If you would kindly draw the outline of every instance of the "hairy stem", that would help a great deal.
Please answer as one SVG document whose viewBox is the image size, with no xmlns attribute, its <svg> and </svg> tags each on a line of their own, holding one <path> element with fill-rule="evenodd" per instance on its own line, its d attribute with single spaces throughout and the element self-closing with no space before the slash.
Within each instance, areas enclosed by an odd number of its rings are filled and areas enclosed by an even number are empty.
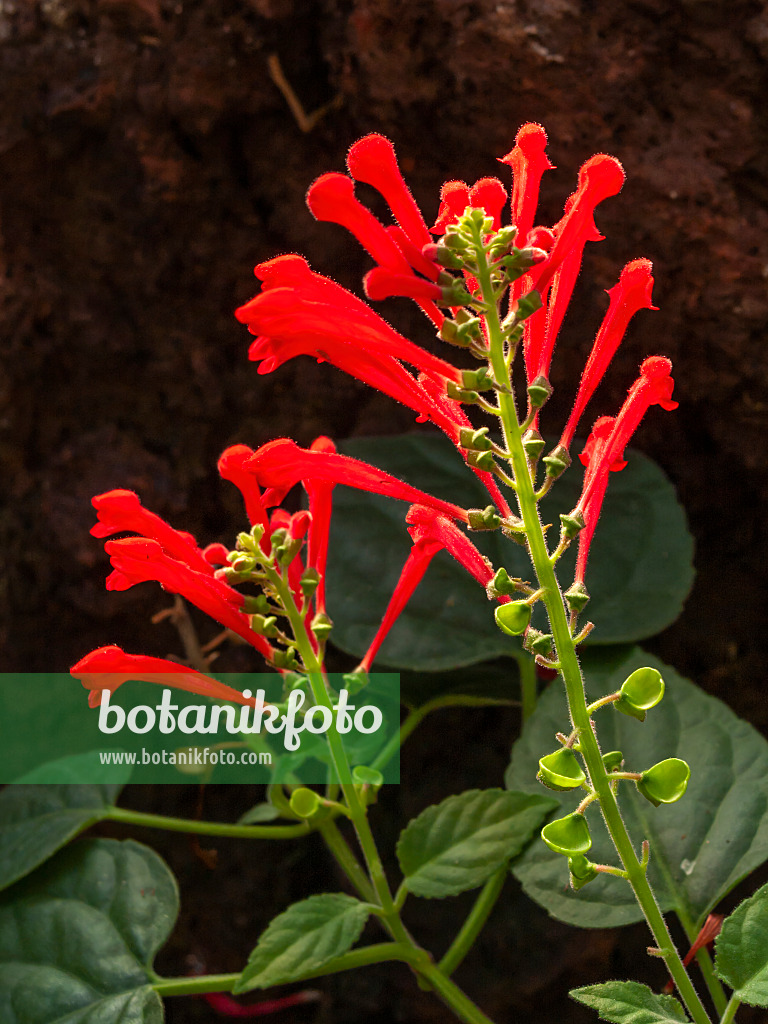
<svg viewBox="0 0 768 1024">
<path fill-rule="evenodd" d="M 537 504 L 535 485 L 523 445 L 510 374 L 506 365 L 503 334 L 495 300 L 489 267 L 478 244 L 478 282 L 487 305 L 487 319 L 491 364 L 495 378 L 509 384 L 509 393 L 500 392 L 498 398 L 504 439 L 511 456 L 517 487 L 516 493 L 521 517 L 525 526 L 529 550 L 547 611 L 566 692 L 573 726 L 578 732 L 581 751 L 608 830 L 647 922 L 681 996 L 696 1024 L 709 1024 L 709 1017 L 683 965 L 626 829 L 605 767 L 587 708 L 583 679 L 561 591 L 547 547 Z"/>
</svg>

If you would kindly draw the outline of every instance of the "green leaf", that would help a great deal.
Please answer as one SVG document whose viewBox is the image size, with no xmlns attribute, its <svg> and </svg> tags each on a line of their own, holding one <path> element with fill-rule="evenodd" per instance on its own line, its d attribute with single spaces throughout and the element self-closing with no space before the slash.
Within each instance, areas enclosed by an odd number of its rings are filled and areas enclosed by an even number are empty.
<svg viewBox="0 0 768 1024">
<path fill-rule="evenodd" d="M 54 860 L 6 893 L 0 901 L 0 1019 L 5 1024 L 162 1024 L 162 1002 L 150 986 L 153 979 L 152 960 L 172 929 L 179 908 L 176 882 L 165 863 L 151 850 L 134 841 L 85 840 L 60 853 Z"/>
<path fill-rule="evenodd" d="M 606 983 L 589 986 L 573 990 L 569 994 L 574 1000 L 597 1011 L 601 1019 L 612 1024 L 680 1024 L 689 1020 L 681 1004 L 674 996 L 658 995 L 646 986 L 636 982 L 611 981 Z"/>
<path fill-rule="evenodd" d="M 639 855 L 640 842 L 647 838 L 651 845 L 649 877 L 663 910 L 675 910 L 686 928 L 696 933 L 713 907 L 742 879 L 768 858 L 768 743 L 756 730 L 736 716 L 728 707 L 638 648 L 628 651 L 593 651 L 582 654 L 589 701 L 617 690 L 630 671 L 647 664 L 660 669 L 667 685 L 667 695 L 644 724 L 606 707 L 594 713 L 597 732 L 603 751 L 622 750 L 627 771 L 642 771 L 655 762 L 676 756 L 690 764 L 691 776 L 686 793 L 676 805 L 655 808 L 640 795 L 631 781 L 620 782 L 618 792 L 621 811 Z M 621 879 L 603 874 L 577 893 L 568 887 L 567 868 L 562 858 L 536 841 L 513 866 L 527 894 L 560 920 L 584 927 L 615 927 L 642 919 L 629 885 Z M 544 693 L 515 747 L 505 782 L 510 789 L 532 793 L 544 792 L 535 778 L 541 753 L 550 749 L 553 733 L 569 727 L 563 686 L 557 681 Z M 619 864 L 597 807 L 591 805 L 586 812 L 593 841 L 590 857 L 597 863 Z M 575 810 L 577 795 L 551 794 L 560 801 L 559 815 Z"/>
<path fill-rule="evenodd" d="M 367 905 L 345 894 L 335 893 L 323 893 L 294 904 L 272 921 L 260 938 L 234 991 L 245 992 L 255 988 L 264 988 L 297 980 L 327 963 L 348 950 L 358 940 L 370 912 Z"/>
<path fill-rule="evenodd" d="M 740 1001 L 755 1006 L 768 1007 L 768 885 L 765 885 L 746 900 L 725 920 L 715 942 L 716 957 L 715 962 L 716 973 L 729 986 Z"/>
<path fill-rule="evenodd" d="M 672 486 L 657 466 L 637 453 L 630 453 L 627 469 L 613 475 L 591 551 L 587 583 L 592 598 L 588 616 L 598 624 L 590 640 L 598 644 L 624 643 L 655 634 L 677 618 L 692 581 L 692 540 Z M 328 574 L 328 606 L 334 622 L 333 643 L 360 657 L 375 634 L 411 545 L 405 526 L 406 504 L 338 486 L 334 493 L 334 512 Z M 381 664 L 435 672 L 486 660 L 519 649 L 519 644 L 499 632 L 483 589 L 448 555 L 440 552 L 382 648 Z M 489 504 L 488 494 L 449 442 L 441 436 L 410 434 L 396 437 L 351 440 L 343 446 L 346 453 L 377 465 L 427 492 L 468 507 L 483 508 Z M 497 569 L 505 565 L 510 575 L 530 579 L 531 568 L 524 550 L 497 532 L 471 535 L 473 540 Z M 577 461 L 541 503 L 545 522 L 559 523 L 559 514 L 573 509 L 581 487 L 581 469 Z M 566 586 L 572 576 L 576 544 L 560 562 L 560 576 Z"/>
<path fill-rule="evenodd" d="M 466 791 L 427 808 L 403 830 L 397 845 L 397 854 L 407 888 L 418 897 L 445 897 L 480 886 L 506 861 L 520 852 L 555 804 L 552 799 L 491 789 Z"/>
<path fill-rule="evenodd" d="M 115 802 L 122 786 L 113 784 L 98 785 L 8 785 L 0 794 L 0 889 L 4 888 L 36 868 L 75 836 L 106 816 L 110 808 Z"/>
</svg>

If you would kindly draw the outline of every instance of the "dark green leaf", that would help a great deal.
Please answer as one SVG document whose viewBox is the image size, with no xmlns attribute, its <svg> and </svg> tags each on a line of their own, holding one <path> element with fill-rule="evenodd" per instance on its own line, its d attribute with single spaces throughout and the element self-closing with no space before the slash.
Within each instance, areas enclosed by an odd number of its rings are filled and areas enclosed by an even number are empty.
<svg viewBox="0 0 768 1024">
<path fill-rule="evenodd" d="M 658 995 L 646 986 L 636 982 L 611 981 L 574 990 L 569 993 L 573 999 L 597 1011 L 601 1019 L 612 1024 L 680 1024 L 689 1020 L 680 1002 L 672 996 Z"/>
<path fill-rule="evenodd" d="M 397 854 L 407 888 L 416 895 L 426 897 L 445 897 L 480 886 L 506 861 L 519 853 L 556 803 L 549 798 L 491 789 L 466 791 L 427 808 L 403 830 L 397 846 Z"/>
<path fill-rule="evenodd" d="M 369 907 L 347 894 L 322 893 L 295 904 L 272 921 L 260 938 L 234 991 L 242 992 L 297 980 L 327 963 L 348 950 L 358 940 L 369 914 Z"/>
<path fill-rule="evenodd" d="M 4 895 L 0 903 L 0 1019 L 5 1024 L 162 1024 L 162 1003 L 151 987 L 153 957 L 169 935 L 179 909 L 176 882 L 165 864 L 153 851 L 134 842 L 100 839 L 78 842 Z"/>
<path fill-rule="evenodd" d="M 0 889 L 19 879 L 39 865 L 76 835 L 104 817 L 117 798 L 122 786 L 111 784 L 99 785 L 8 785 L 0 794 Z"/>
<path fill-rule="evenodd" d="M 601 644 L 628 642 L 652 635 L 676 619 L 692 581 L 692 541 L 672 486 L 658 467 L 638 453 L 630 453 L 628 468 L 613 475 L 591 553 L 587 584 L 592 597 L 588 614 L 597 625 L 591 640 Z M 404 522 L 407 506 L 403 503 L 339 486 L 334 492 L 334 517 L 328 580 L 330 612 L 334 621 L 333 642 L 360 657 L 370 644 L 411 546 Z M 435 672 L 485 660 L 520 649 L 518 642 L 500 633 L 482 588 L 448 554 L 439 553 L 381 651 L 382 664 Z M 491 499 L 450 443 L 439 436 L 412 434 L 395 437 L 348 441 L 344 452 L 378 466 L 432 494 L 469 507 L 485 508 Z M 496 568 L 506 566 L 510 575 L 530 579 L 531 569 L 524 550 L 497 532 L 472 537 Z M 559 523 L 559 513 L 572 510 L 581 487 L 581 470 L 577 461 L 541 505 L 545 522 Z M 567 587 L 572 576 L 576 545 L 561 561 L 561 579 Z"/>
<path fill-rule="evenodd" d="M 750 1005 L 763 1007 L 768 1006 L 768 885 L 765 885 L 740 905 L 724 922 L 715 944 L 716 953 L 715 968 L 718 975 L 731 988 L 738 999 Z"/>
<path fill-rule="evenodd" d="M 646 664 L 660 669 L 667 687 L 666 696 L 643 723 L 605 707 L 594 714 L 602 750 L 622 750 L 627 771 L 641 771 L 668 757 L 680 757 L 690 764 L 691 777 L 686 794 L 675 806 L 652 807 L 629 781 L 620 783 L 619 800 L 623 816 L 638 853 L 643 838 L 651 843 L 649 877 L 663 910 L 676 910 L 685 926 L 695 934 L 718 901 L 768 856 L 768 742 L 722 703 L 638 648 L 628 652 L 588 652 L 583 656 L 589 700 L 617 691 L 631 671 Z M 560 920 L 586 927 L 614 927 L 642 919 L 628 883 L 604 874 L 577 892 L 567 887 L 568 873 L 565 859 L 536 842 L 513 866 L 527 893 Z M 570 728 L 563 688 L 557 680 L 543 696 L 515 746 L 506 781 L 510 789 L 542 793 L 535 778 L 541 753 L 551 750 L 553 733 Z M 593 842 L 590 858 L 597 863 L 617 864 L 617 856 L 595 805 L 586 810 Z M 579 797 L 562 793 L 560 815 L 574 810 Z"/>
</svg>

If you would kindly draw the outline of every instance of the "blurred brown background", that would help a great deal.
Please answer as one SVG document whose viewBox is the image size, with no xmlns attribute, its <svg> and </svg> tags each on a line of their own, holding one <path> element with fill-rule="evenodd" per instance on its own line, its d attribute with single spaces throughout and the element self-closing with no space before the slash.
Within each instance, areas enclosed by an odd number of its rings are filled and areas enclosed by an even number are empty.
<svg viewBox="0 0 768 1024">
<path fill-rule="evenodd" d="M 768 3 L 718 0 L 625 0 L 595 5 L 582 0 L 0 0 L 0 327 L 2 338 L 0 446 L 4 499 L 0 510 L 2 670 L 64 670 L 87 650 L 109 642 L 160 656 L 179 646 L 172 628 L 148 621 L 168 600 L 149 586 L 119 596 L 104 593 L 105 558 L 91 537 L 91 495 L 116 486 L 137 489 L 148 506 L 206 541 L 230 538 L 241 527 L 238 496 L 214 474 L 216 456 L 236 440 L 254 446 L 286 433 L 305 443 L 320 432 L 337 437 L 414 429 L 413 416 L 331 369 L 301 359 L 263 378 L 246 359 L 248 336 L 231 311 L 255 291 L 252 265 L 282 251 L 305 252 L 315 268 L 355 287 L 369 262 L 341 227 L 314 224 L 302 201 L 315 175 L 343 167 L 346 146 L 372 129 L 390 136 L 427 219 L 435 214 L 442 180 L 507 173 L 494 159 L 510 149 L 519 124 L 532 119 L 546 125 L 556 171 L 543 179 L 542 220 L 556 221 L 583 159 L 602 149 L 622 159 L 629 178 L 622 194 L 597 211 L 606 242 L 592 246 L 555 358 L 552 424 L 561 422 L 612 285 L 625 262 L 642 254 L 654 260 L 658 312 L 639 315 L 590 413 L 616 410 L 644 355 L 659 351 L 674 359 L 679 412 L 650 416 L 636 440 L 675 480 L 697 538 L 698 581 L 681 621 L 651 646 L 762 729 L 768 722 L 764 687 L 768 388 L 768 160 L 765 92 L 768 51 Z M 499 915 L 484 952 L 498 959 L 485 976 L 477 964 L 460 978 L 502 1020 L 514 1010 L 543 1021 L 557 984 L 598 979 L 626 968 L 615 936 L 562 929 L 525 911 L 523 926 Z M 234 970 L 268 917 L 305 890 L 329 885 L 319 850 L 301 855 L 301 892 L 267 872 L 243 924 L 230 923 L 250 851 L 224 842 L 218 881 L 178 839 L 165 850 L 178 869 L 220 895 L 222 904 L 186 917 L 171 972 L 183 972 L 182 951 L 205 937 L 213 948 L 211 970 Z M 398 796 L 400 815 L 469 784 L 494 785 L 503 771 L 510 720 L 480 713 L 470 721 L 447 715 L 404 762 L 412 785 Z M 284 1014 L 284 1020 L 431 1021 L 446 1018 L 402 973 L 370 972 L 369 981 L 345 979 L 336 1000 Z M 561 965 L 521 962 L 514 950 L 523 928 L 528 956 L 537 929 L 554 930 Z M 268 68 L 273 54 L 307 114 L 329 105 L 310 131 L 303 131 Z M 426 342 L 428 327 L 404 302 L 391 307 L 400 327 Z M 206 1004 L 185 999 L 169 1011 L 173 1021 L 214 1019 Z M 463 768 L 449 772 L 444 753 L 460 736 L 470 750 Z M 238 814 L 236 795 L 223 792 L 210 817 Z M 422 911 L 440 938 L 438 907 Z M 591 1020 L 586 1011 L 568 1008 L 569 1021 Z M 189 788 L 179 795 L 181 810 L 193 810 Z"/>
</svg>

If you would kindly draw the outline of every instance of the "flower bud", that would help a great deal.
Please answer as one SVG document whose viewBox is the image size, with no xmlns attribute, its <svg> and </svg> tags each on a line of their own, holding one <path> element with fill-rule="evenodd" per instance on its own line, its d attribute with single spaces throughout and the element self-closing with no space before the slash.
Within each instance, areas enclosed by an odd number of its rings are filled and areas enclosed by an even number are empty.
<svg viewBox="0 0 768 1024">
<path fill-rule="evenodd" d="M 534 429 L 530 429 L 525 432 L 522 439 L 524 449 L 528 458 L 534 461 L 538 459 L 545 446 L 545 441 L 539 432 Z"/>
<path fill-rule="evenodd" d="M 517 591 L 517 584 L 522 583 L 518 578 L 513 579 L 509 577 L 506 568 L 502 567 L 497 570 L 487 589 L 490 597 L 495 598 L 499 596 L 513 596 Z"/>
<path fill-rule="evenodd" d="M 546 466 L 546 470 L 547 476 L 556 479 L 571 465 L 571 459 L 569 453 L 564 447 L 558 444 L 543 460 Z"/>
<path fill-rule="evenodd" d="M 575 513 L 570 515 L 560 514 L 562 533 L 565 539 L 573 539 L 585 526 L 585 522 L 584 517 L 580 510 Z"/>
<path fill-rule="evenodd" d="M 581 581 L 573 584 L 564 594 L 567 603 L 570 610 L 578 613 L 582 611 L 589 601 L 590 597 L 586 587 Z"/>
<path fill-rule="evenodd" d="M 553 636 L 550 634 L 546 634 L 534 628 L 529 628 L 527 632 L 522 646 L 531 653 L 547 657 L 553 652 Z"/>
<path fill-rule="evenodd" d="M 579 854 L 568 858 L 571 885 L 574 890 L 578 890 L 598 876 L 598 873 L 594 865 L 583 854 Z"/>
<path fill-rule="evenodd" d="M 501 526 L 502 521 L 497 512 L 495 506 L 489 505 L 484 510 L 474 509 L 468 509 L 468 525 L 470 530 L 483 531 L 496 530 Z"/>
<path fill-rule="evenodd" d="M 620 769 L 625 757 L 621 751 L 611 751 L 602 755 L 602 759 L 607 772 L 612 772 Z"/>
<path fill-rule="evenodd" d="M 466 427 L 460 429 L 460 443 L 463 448 L 472 451 L 483 452 L 490 451 L 492 444 L 488 436 L 489 427 L 484 427 L 476 430 L 471 427 Z"/>
<path fill-rule="evenodd" d="M 471 467 L 475 467 L 488 472 L 493 472 L 497 466 L 492 452 L 488 451 L 479 452 L 470 450 L 467 454 L 466 462 Z"/>
<path fill-rule="evenodd" d="M 318 640 L 322 641 L 326 639 L 333 628 L 333 624 L 330 618 L 324 612 L 320 612 L 313 617 L 310 628 Z"/>
<path fill-rule="evenodd" d="M 553 388 L 548 380 L 545 376 L 540 375 L 529 385 L 527 391 L 532 409 L 539 409 L 544 405 L 553 392 Z"/>
</svg>

